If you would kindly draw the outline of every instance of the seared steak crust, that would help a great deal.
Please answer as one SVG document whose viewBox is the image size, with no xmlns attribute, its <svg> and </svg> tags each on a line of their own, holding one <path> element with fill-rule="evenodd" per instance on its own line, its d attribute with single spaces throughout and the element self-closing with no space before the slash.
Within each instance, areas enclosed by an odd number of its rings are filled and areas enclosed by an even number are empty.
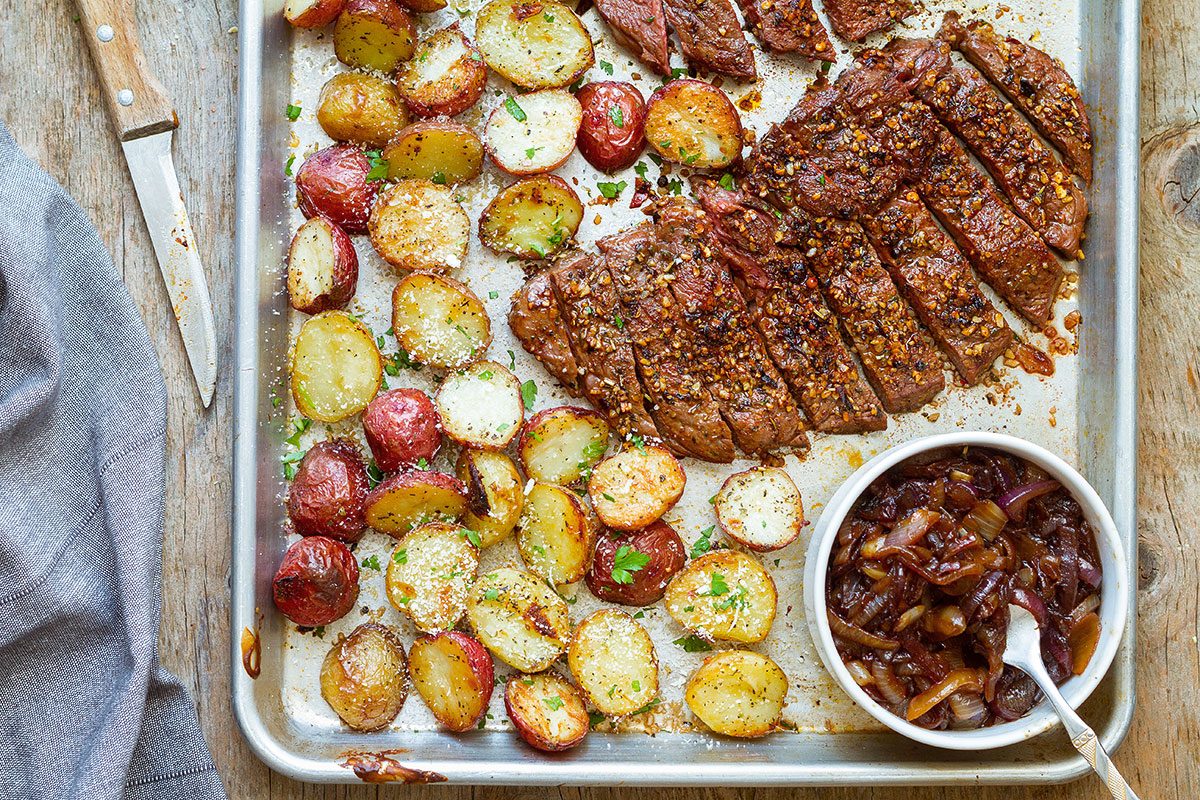
<svg viewBox="0 0 1200 800">
<path fill-rule="evenodd" d="M 757 77 L 753 51 L 743 34 L 740 23 L 729 0 L 665 0 L 664 5 L 667 20 L 679 39 L 681 49 L 688 63 L 697 67 L 745 81 L 754 81 Z"/>
<path fill-rule="evenodd" d="M 638 59 L 662 75 L 670 75 L 669 48 L 664 10 L 662 0 L 595 0 L 596 9 L 606 22 L 618 43 L 630 50 Z"/>
<path fill-rule="evenodd" d="M 513 296 L 508 319 L 510 328 L 526 350 L 535 356 L 560 383 L 575 395 L 579 394 L 579 369 L 572 350 L 568 332 L 561 318 L 560 310 L 555 298 L 548 273 L 542 273 L 533 277 Z"/>
<path fill-rule="evenodd" d="M 738 0 L 744 17 L 751 29 L 767 48 L 776 52 L 795 52 L 807 58 L 831 62 L 836 60 L 834 48 L 827 31 L 814 10 L 812 0 Z"/>
<path fill-rule="evenodd" d="M 910 0 L 825 0 L 824 6 L 835 32 L 842 38 L 852 41 L 860 41 L 869 34 L 877 31 L 886 30 L 901 20 L 915 13 L 916 8 Z"/>
</svg>

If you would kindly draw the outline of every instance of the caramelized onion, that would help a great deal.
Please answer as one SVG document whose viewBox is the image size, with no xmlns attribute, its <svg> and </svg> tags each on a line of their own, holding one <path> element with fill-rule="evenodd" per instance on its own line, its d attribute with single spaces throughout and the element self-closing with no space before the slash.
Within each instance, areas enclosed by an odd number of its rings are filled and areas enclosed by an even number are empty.
<svg viewBox="0 0 1200 800">
<path fill-rule="evenodd" d="M 907 689 L 903 682 L 895 677 L 890 664 L 882 661 L 872 661 L 870 671 L 879 693 L 887 703 L 897 704 L 903 702 L 906 698 Z"/>
<path fill-rule="evenodd" d="M 1068 636 L 1068 640 L 1072 657 L 1072 672 L 1076 675 L 1081 675 L 1094 654 L 1098 645 L 1101 628 L 1099 617 L 1095 612 L 1089 612 L 1073 625 Z"/>
<path fill-rule="evenodd" d="M 828 617 L 832 633 L 840 638 L 871 648 L 886 650 L 894 650 L 899 646 L 895 641 L 874 635 L 843 620 L 832 610 L 828 610 Z"/>
<path fill-rule="evenodd" d="M 959 669 L 951 672 L 943 679 L 925 691 L 911 699 L 906 715 L 907 721 L 912 721 L 922 716 L 955 693 L 962 689 L 969 687 L 978 692 L 981 688 L 979 673 L 972 669 Z"/>
<path fill-rule="evenodd" d="M 979 533 L 987 542 L 993 541 L 1008 521 L 1008 516 L 998 504 L 990 500 L 982 500 L 975 505 L 962 521 L 962 526 L 966 529 Z"/>
<path fill-rule="evenodd" d="M 1044 480 L 1018 486 L 1007 492 L 997 500 L 997 504 L 1009 518 L 1024 521 L 1027 504 L 1032 500 L 1055 491 L 1061 487 L 1060 482 L 1053 480 Z"/>
</svg>

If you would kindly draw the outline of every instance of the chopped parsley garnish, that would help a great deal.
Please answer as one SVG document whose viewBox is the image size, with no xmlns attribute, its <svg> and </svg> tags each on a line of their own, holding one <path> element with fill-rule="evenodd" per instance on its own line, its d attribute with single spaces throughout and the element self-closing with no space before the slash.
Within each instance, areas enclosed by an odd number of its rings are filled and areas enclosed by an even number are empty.
<svg viewBox="0 0 1200 800">
<path fill-rule="evenodd" d="M 632 712 L 630 716 L 636 716 L 647 712 L 651 710 L 662 702 L 660 698 L 655 698 L 640 708 L 633 712 Z"/>
<path fill-rule="evenodd" d="M 301 106 L 293 104 L 288 104 L 286 108 L 286 116 L 291 121 L 296 121 L 300 115 L 302 110 Z"/>
<path fill-rule="evenodd" d="M 679 179 L 671 179 L 668 184 L 668 189 L 673 195 L 678 196 L 682 195 L 683 185 Z"/>
<path fill-rule="evenodd" d="M 429 467 L 429 463 L 426 458 L 422 457 L 417 461 L 417 467 L 422 470 L 427 470 Z"/>
<path fill-rule="evenodd" d="M 534 158 L 538 150 L 543 149 L 543 146 L 533 146 L 535 147 L 530 147 L 525 150 L 526 158 L 530 159 Z"/>
<path fill-rule="evenodd" d="M 285 175 L 291 177 L 293 174 L 292 168 L 296 158 L 294 154 L 289 156 L 285 165 L 285 169 L 284 171 Z"/>
<path fill-rule="evenodd" d="M 643 619 L 645 616 L 645 610 L 640 610 L 632 615 L 634 619 Z"/>
<path fill-rule="evenodd" d="M 642 570 L 650 561 L 650 556 L 637 551 L 629 545 L 621 545 L 617 550 L 614 556 L 611 577 L 616 583 L 628 585 L 632 583 L 632 573 Z"/>
<path fill-rule="evenodd" d="M 560 710 L 564 705 L 564 701 L 558 695 L 547 698 L 543 698 L 543 702 L 551 711 Z"/>
<path fill-rule="evenodd" d="M 491 588 L 486 590 L 485 589 L 484 598 L 485 600 L 492 601 L 498 600 L 499 596 L 499 588 Z"/>
<path fill-rule="evenodd" d="M 436 171 L 432 176 L 431 180 L 434 184 L 443 185 L 447 184 L 447 179 L 445 173 L 442 171 Z"/>
<path fill-rule="evenodd" d="M 635 173 L 640 177 L 646 180 L 648 168 L 644 162 L 639 161 L 634 167 Z"/>
<path fill-rule="evenodd" d="M 496 299 L 499 297 L 499 293 L 494 290 L 490 290 L 488 294 L 489 299 Z"/>
<path fill-rule="evenodd" d="M 512 426 L 508 423 L 501 423 L 496 428 L 497 432 L 502 433 Z"/>
<path fill-rule="evenodd" d="M 631 433 L 629 439 L 634 448 L 644 455 L 646 454 L 646 450 L 644 437 L 637 433 Z"/>
<path fill-rule="evenodd" d="M 506 350 L 510 360 L 510 370 L 515 368 L 515 355 L 514 351 L 510 349 L 511 350 Z"/>
<path fill-rule="evenodd" d="M 684 651 L 691 653 L 711 651 L 712 648 L 710 644 L 696 635 L 690 635 L 674 640 L 672 643 L 683 648 Z"/>
<path fill-rule="evenodd" d="M 735 608 L 739 610 L 745 609 L 748 605 L 748 601 L 746 597 L 748 590 L 744 587 L 739 587 L 738 590 L 730 594 L 722 600 L 718 602 L 714 602 L 714 609 L 720 611 L 730 610 Z"/>
<path fill-rule="evenodd" d="M 711 577 L 710 590 L 706 593 L 710 596 L 719 596 L 729 593 L 729 587 L 722 574 L 714 572 Z"/>
<path fill-rule="evenodd" d="M 624 321 L 622 316 L 618 313 L 614 313 L 613 320 L 612 320 L 615 327 L 619 329 L 624 329 Z"/>
<path fill-rule="evenodd" d="M 373 569 L 377 571 L 382 570 L 378 558 L 378 556 L 374 554 L 362 560 L 361 565 L 365 568 Z"/>
<path fill-rule="evenodd" d="M 507 97 L 504 103 L 506 109 L 511 116 L 519 122 L 523 122 L 527 120 L 527 115 L 521 107 L 513 97 Z"/>
<path fill-rule="evenodd" d="M 495 374 L 490 370 L 484 370 L 478 374 L 478 377 L 483 380 L 490 380 Z"/>
<path fill-rule="evenodd" d="M 388 176 L 390 166 L 388 160 L 382 157 L 381 151 L 377 150 L 370 150 L 366 154 L 370 161 L 371 168 L 366 177 L 366 181 L 380 181 L 385 180 Z"/>
<path fill-rule="evenodd" d="M 729 173 L 723 174 L 718 183 L 721 188 L 731 191 L 735 189 L 736 185 L 733 175 Z"/>
<path fill-rule="evenodd" d="M 694 559 L 699 557 L 710 551 L 712 547 L 711 537 L 715 530 L 715 524 L 705 529 L 701 532 L 700 537 L 692 546 L 690 552 L 690 557 Z"/>
<path fill-rule="evenodd" d="M 469 529 L 464 528 L 459 531 L 459 536 L 466 538 L 467 541 L 477 548 L 481 548 L 481 539 L 479 533 Z"/>
<path fill-rule="evenodd" d="M 603 60 L 599 60 L 598 64 L 602 71 L 611 77 L 614 73 L 613 65 L 609 62 Z"/>
<path fill-rule="evenodd" d="M 603 197 L 610 199 L 615 199 L 628 185 L 624 180 L 616 183 L 608 182 L 597 182 L 597 188 Z"/>
<path fill-rule="evenodd" d="M 298 448 L 300 445 L 300 436 L 310 427 L 312 422 L 309 418 L 301 417 L 294 422 L 294 433 L 285 440 L 287 444 Z"/>
<path fill-rule="evenodd" d="M 369 488 L 375 488 L 384 478 L 384 473 L 377 465 L 373 458 L 368 461 L 366 472 L 367 472 L 368 484 Z"/>
<path fill-rule="evenodd" d="M 535 381 L 531 379 L 521 384 L 520 391 L 523 402 L 526 408 L 531 408 L 536 401 L 538 390 Z"/>
<path fill-rule="evenodd" d="M 538 256 L 543 258 L 546 256 L 547 252 L 544 246 L 537 242 L 532 242 L 529 246 Z"/>
<path fill-rule="evenodd" d="M 624 122 L 622 109 L 617 105 L 613 105 L 609 107 L 608 116 L 615 126 L 619 128 L 624 128 Z"/>
<path fill-rule="evenodd" d="M 550 23 L 554 23 L 555 17 L 548 11 L 543 13 L 543 16 L 546 22 Z"/>
<path fill-rule="evenodd" d="M 607 500 L 611 502 L 615 502 L 615 498 L 611 495 L 607 493 L 602 493 L 602 496 Z"/>
<path fill-rule="evenodd" d="M 640 682 L 636 679 L 632 681 L 631 686 L 632 691 L 637 692 L 641 690 Z"/>
<path fill-rule="evenodd" d="M 406 549 L 401 549 L 394 552 L 392 558 L 395 563 L 403 565 L 403 564 L 407 564 L 408 559 Z"/>
<path fill-rule="evenodd" d="M 288 453 L 281 457 L 281 461 L 284 467 L 284 474 L 286 479 L 290 481 L 294 479 L 298 470 L 298 463 L 306 455 L 306 451 L 295 450 Z"/>
</svg>

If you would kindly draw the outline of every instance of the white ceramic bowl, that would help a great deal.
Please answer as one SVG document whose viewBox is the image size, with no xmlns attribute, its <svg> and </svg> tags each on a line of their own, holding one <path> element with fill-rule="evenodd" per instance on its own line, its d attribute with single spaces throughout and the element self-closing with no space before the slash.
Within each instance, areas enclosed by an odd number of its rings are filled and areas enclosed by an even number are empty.
<svg viewBox="0 0 1200 800">
<path fill-rule="evenodd" d="M 804 602 L 810 630 L 822 661 L 844 690 L 875 719 L 897 732 L 922 743 L 955 750 L 976 750 L 1011 745 L 1045 732 L 1057 723 L 1057 717 L 1044 699 L 1021 719 L 976 730 L 956 731 L 933 731 L 912 724 L 879 705 L 853 680 L 836 649 L 828 623 L 825 594 L 828 561 L 840 526 L 864 490 L 886 470 L 916 455 L 939 449 L 967 446 L 986 447 L 1009 453 L 1040 466 L 1067 489 L 1079 503 L 1096 536 L 1102 571 L 1100 615 L 1101 633 L 1097 648 L 1083 675 L 1070 677 L 1059 689 L 1073 708 L 1079 706 L 1097 686 L 1111 664 L 1124 631 L 1128 609 L 1128 588 L 1124 547 L 1110 515 L 1098 495 L 1074 468 L 1042 447 L 1009 435 L 980 432 L 958 432 L 921 438 L 888 450 L 865 463 L 832 497 L 817 523 L 807 552 L 804 582 Z"/>
</svg>

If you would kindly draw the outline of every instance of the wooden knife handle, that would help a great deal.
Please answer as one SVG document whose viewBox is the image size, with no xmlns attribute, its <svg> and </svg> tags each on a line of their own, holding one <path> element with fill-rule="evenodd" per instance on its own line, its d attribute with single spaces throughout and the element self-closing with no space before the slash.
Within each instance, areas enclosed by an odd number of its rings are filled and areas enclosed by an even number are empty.
<svg viewBox="0 0 1200 800">
<path fill-rule="evenodd" d="M 173 129 L 179 124 L 171 102 L 161 86 L 148 69 L 137 32 L 134 0 L 76 0 L 84 33 L 100 78 L 105 101 L 121 142 Z"/>
</svg>

